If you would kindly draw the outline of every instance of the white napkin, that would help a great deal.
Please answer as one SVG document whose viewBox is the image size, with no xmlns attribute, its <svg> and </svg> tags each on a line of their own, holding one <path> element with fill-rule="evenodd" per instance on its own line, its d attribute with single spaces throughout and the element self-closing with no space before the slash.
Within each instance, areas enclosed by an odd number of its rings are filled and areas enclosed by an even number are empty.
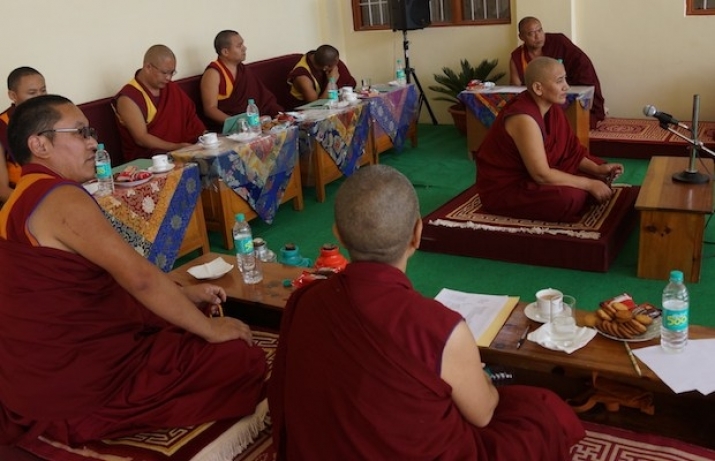
<svg viewBox="0 0 715 461">
<path fill-rule="evenodd" d="M 537 343 L 543 347 L 553 350 L 558 350 L 563 351 L 569 354 L 583 347 L 594 338 L 597 333 L 595 329 L 584 327 L 577 327 L 577 332 L 570 346 L 566 347 L 558 344 L 550 339 L 550 323 L 545 323 L 537 329 L 528 334 L 527 339 Z"/>
<path fill-rule="evenodd" d="M 215 279 L 224 275 L 230 271 L 234 266 L 227 263 L 222 257 L 217 257 L 217 258 L 207 263 L 191 267 L 187 271 L 189 274 L 198 279 Z"/>
</svg>

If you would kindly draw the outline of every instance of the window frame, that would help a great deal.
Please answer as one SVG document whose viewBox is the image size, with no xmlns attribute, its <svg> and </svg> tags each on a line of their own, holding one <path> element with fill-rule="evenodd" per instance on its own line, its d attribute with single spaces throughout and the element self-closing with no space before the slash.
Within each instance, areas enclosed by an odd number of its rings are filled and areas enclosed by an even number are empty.
<svg viewBox="0 0 715 461">
<path fill-rule="evenodd" d="M 715 1 L 712 1 L 713 5 L 706 8 L 696 8 L 696 0 L 686 0 L 686 16 L 696 16 L 715 15 Z"/>
<path fill-rule="evenodd" d="M 432 21 L 428 27 L 448 27 L 477 26 L 503 24 L 509 24 L 512 22 L 511 17 L 511 4 L 510 7 L 510 15 L 506 18 L 477 20 L 465 20 L 462 0 L 450 0 L 453 17 L 459 18 L 448 22 L 442 22 Z M 353 25 L 354 31 L 387 30 L 391 30 L 391 24 L 387 24 L 378 26 L 362 25 L 362 13 L 359 4 L 361 0 L 351 0 L 353 17 Z"/>
</svg>

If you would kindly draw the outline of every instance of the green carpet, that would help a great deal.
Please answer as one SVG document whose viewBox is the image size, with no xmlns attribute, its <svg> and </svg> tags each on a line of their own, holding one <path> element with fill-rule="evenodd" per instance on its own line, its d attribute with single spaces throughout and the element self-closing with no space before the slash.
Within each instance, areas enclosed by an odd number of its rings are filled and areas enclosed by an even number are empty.
<svg viewBox="0 0 715 461">
<path fill-rule="evenodd" d="M 630 293 L 637 302 L 649 302 L 660 306 L 661 292 L 667 281 L 641 279 L 636 277 L 638 246 L 638 230 L 634 230 L 624 248 L 607 273 L 597 273 L 526 265 L 424 252 L 418 252 L 409 262 L 408 275 L 417 290 L 430 297 L 434 296 L 444 287 L 470 292 L 519 296 L 524 301 L 532 302 L 536 290 L 547 287 L 557 288 L 576 297 L 579 309 L 594 310 L 600 301 L 622 293 Z M 402 153 L 390 151 L 381 155 L 380 162 L 394 167 L 404 173 L 413 183 L 419 196 L 423 216 L 434 210 L 472 184 L 475 178 L 475 164 L 467 158 L 466 139 L 452 126 L 419 125 L 419 145 L 416 149 L 408 145 Z M 286 243 L 292 242 L 298 245 L 303 256 L 315 258 L 322 243 L 337 242 L 332 232 L 333 199 L 340 180 L 327 186 L 327 200 L 323 204 L 316 202 L 314 188 L 304 188 L 305 208 L 300 212 L 293 211 L 290 203 L 282 204 L 272 226 L 256 220 L 251 221 L 254 235 L 264 238 L 275 252 Z M 715 273 L 715 249 L 711 243 L 705 245 L 700 283 L 688 285 L 691 299 L 691 323 L 715 327 L 715 310 L 707 307 L 708 299 L 715 299 L 715 285 L 711 281 Z M 616 159 L 625 165 L 625 172 L 618 182 L 641 185 L 648 164 L 646 160 Z M 212 251 L 228 253 L 222 246 L 218 234 L 211 234 Z M 707 226 L 705 242 L 715 242 L 715 226 Z"/>
</svg>

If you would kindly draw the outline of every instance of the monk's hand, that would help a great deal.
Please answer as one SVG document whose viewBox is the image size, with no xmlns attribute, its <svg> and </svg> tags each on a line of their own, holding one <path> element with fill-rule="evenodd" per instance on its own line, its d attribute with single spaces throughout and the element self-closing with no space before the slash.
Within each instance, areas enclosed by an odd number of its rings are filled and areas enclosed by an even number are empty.
<svg viewBox="0 0 715 461">
<path fill-rule="evenodd" d="M 608 183 L 612 183 L 616 179 L 622 174 L 624 170 L 624 165 L 617 163 L 607 163 L 599 166 L 601 173 L 605 179 Z"/>
<path fill-rule="evenodd" d="M 213 305 L 219 305 L 226 301 L 226 294 L 223 288 L 216 285 L 203 283 L 205 284 L 200 284 L 182 287 L 184 293 L 194 304 L 198 305 L 203 303 L 207 303 Z"/>
<path fill-rule="evenodd" d="M 209 318 L 211 329 L 209 334 L 203 338 L 211 343 L 219 343 L 237 339 L 245 341 L 249 346 L 253 346 L 253 340 L 252 333 L 249 326 L 237 319 L 229 317 L 217 317 L 213 318 Z"/>
<path fill-rule="evenodd" d="M 613 192 L 609 185 L 600 180 L 590 180 L 588 192 L 600 203 L 607 201 L 612 196 Z"/>
<path fill-rule="evenodd" d="M 328 78 L 333 78 L 337 81 L 339 78 L 340 73 L 339 75 L 338 65 L 335 65 L 328 73 Z"/>
</svg>

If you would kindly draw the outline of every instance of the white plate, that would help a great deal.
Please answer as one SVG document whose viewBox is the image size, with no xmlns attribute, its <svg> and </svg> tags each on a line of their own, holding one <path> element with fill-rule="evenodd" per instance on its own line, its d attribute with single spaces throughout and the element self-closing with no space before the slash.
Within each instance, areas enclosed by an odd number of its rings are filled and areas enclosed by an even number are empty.
<svg viewBox="0 0 715 461">
<path fill-rule="evenodd" d="M 153 176 L 153 174 L 148 177 L 143 179 L 142 179 L 134 181 L 116 181 L 116 174 L 115 177 L 114 183 L 116 187 L 134 187 L 145 183 L 151 180 Z M 147 170 L 151 173 L 151 169 Z"/>
<path fill-rule="evenodd" d="M 543 317 L 538 311 L 536 302 L 533 302 L 525 307 L 524 312 L 527 317 L 531 320 L 540 323 L 546 323 L 550 320 L 547 315 L 547 317 Z"/>
<path fill-rule="evenodd" d="M 216 142 L 211 143 L 207 143 L 199 142 L 200 145 L 204 148 L 210 149 L 211 148 L 217 147 L 220 143 L 221 142 L 217 140 Z"/>
<path fill-rule="evenodd" d="M 595 329 L 599 334 L 607 338 L 618 341 L 631 342 L 639 342 L 646 341 L 660 337 L 661 317 L 654 319 L 652 323 L 648 326 L 646 332 L 641 335 L 628 339 L 619 338 L 606 333 L 596 328 Z"/>
<path fill-rule="evenodd" d="M 228 264 L 222 257 L 217 257 L 217 258 L 207 263 L 191 267 L 186 271 L 195 278 L 202 280 L 211 280 L 216 279 L 224 275 L 233 269 L 234 265 Z"/>
<path fill-rule="evenodd" d="M 232 139 L 232 140 L 240 142 L 246 142 L 251 140 L 254 139 L 260 135 L 257 133 L 249 132 L 247 133 L 237 133 L 229 135 L 228 138 Z"/>
<path fill-rule="evenodd" d="M 159 174 L 168 172 L 175 168 L 175 164 L 171 163 L 166 167 L 162 168 L 159 169 L 153 166 L 150 166 L 147 170 L 152 173 L 155 174 Z"/>
</svg>

